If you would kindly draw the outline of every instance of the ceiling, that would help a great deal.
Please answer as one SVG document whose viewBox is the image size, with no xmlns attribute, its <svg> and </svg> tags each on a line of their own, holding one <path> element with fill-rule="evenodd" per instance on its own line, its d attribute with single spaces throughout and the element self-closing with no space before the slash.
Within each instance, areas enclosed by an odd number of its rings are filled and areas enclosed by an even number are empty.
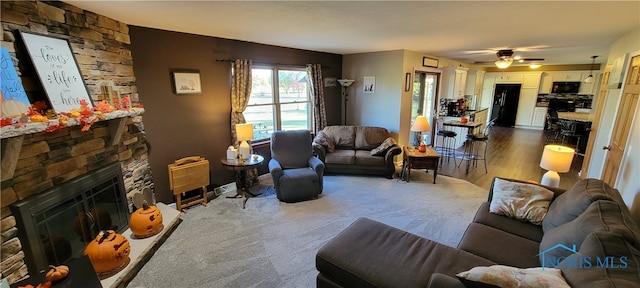
<svg viewBox="0 0 640 288">
<path fill-rule="evenodd" d="M 592 55 L 599 55 L 595 63 L 606 63 L 611 43 L 640 26 L 640 1 L 526 1 L 285 1 L 95 1 L 83 0 L 65 2 L 131 25 L 310 50 L 340 54 L 347 54 L 404 49 L 472 64 L 476 61 L 496 60 L 496 49 L 515 48 L 514 56 L 545 58 L 544 65 L 569 64 L 590 64 Z"/>
</svg>

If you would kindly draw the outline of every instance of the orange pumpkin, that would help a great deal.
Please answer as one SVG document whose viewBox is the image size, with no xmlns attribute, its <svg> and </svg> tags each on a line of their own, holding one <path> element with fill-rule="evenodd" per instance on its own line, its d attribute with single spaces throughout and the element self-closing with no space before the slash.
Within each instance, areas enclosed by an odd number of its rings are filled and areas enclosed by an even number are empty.
<svg viewBox="0 0 640 288">
<path fill-rule="evenodd" d="M 94 240 L 91 241 L 84 250 L 84 254 L 88 256 L 96 273 L 109 273 L 123 269 L 129 263 L 130 245 L 129 241 L 122 235 L 116 233 L 112 230 L 106 230 L 99 233 Z"/>
<path fill-rule="evenodd" d="M 65 265 L 61 265 L 57 266 L 50 265 L 50 270 L 45 274 L 45 278 L 47 281 L 51 281 L 53 282 L 58 281 L 65 278 L 68 275 L 69 271 L 69 267 Z"/>
<path fill-rule="evenodd" d="M 142 207 L 136 210 L 131 216 L 129 222 L 129 226 L 133 234 L 137 238 L 144 238 L 152 236 L 160 232 L 163 228 L 163 219 L 161 211 L 155 206 L 150 206 L 144 201 Z"/>
</svg>

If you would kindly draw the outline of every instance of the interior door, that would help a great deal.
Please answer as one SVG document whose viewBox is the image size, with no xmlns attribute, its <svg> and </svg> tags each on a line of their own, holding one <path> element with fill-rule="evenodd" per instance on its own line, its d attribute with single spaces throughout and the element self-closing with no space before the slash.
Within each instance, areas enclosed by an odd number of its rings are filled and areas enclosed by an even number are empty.
<svg viewBox="0 0 640 288">
<path fill-rule="evenodd" d="M 604 105 L 608 89 L 607 85 L 612 68 L 612 64 L 605 67 L 600 84 L 597 101 L 595 105 L 595 112 L 590 131 L 585 151 L 584 159 L 582 165 L 580 176 L 583 180 L 587 177 L 591 159 L 594 144 L 597 137 L 599 124 L 604 107 Z"/>
<path fill-rule="evenodd" d="M 432 129 L 427 133 L 423 133 L 425 143 L 428 145 L 433 145 L 433 142 L 435 130 L 435 124 L 434 120 L 436 115 L 436 110 L 438 98 L 438 92 L 440 73 L 423 71 L 415 71 L 414 76 L 412 98 L 411 121 L 412 121 L 419 115 L 424 115 L 428 121 Z M 410 137 L 410 145 L 415 145 L 417 133 L 411 132 Z"/>
<path fill-rule="evenodd" d="M 603 172 L 602 180 L 611 186 L 615 187 L 617 176 L 627 142 L 630 129 L 635 114 L 635 110 L 640 93 L 640 77 L 639 73 L 640 65 L 640 56 L 636 56 L 631 59 L 631 63 L 627 75 L 626 83 L 622 91 L 622 95 L 612 133 L 610 144 L 603 148 L 609 150 L 606 157 Z"/>
</svg>

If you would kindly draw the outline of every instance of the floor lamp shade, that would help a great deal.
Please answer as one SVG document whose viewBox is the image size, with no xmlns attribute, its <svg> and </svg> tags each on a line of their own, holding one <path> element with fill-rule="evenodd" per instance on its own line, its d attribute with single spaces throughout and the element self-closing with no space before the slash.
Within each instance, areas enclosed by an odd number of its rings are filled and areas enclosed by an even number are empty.
<svg viewBox="0 0 640 288">
<path fill-rule="evenodd" d="M 245 123 L 243 124 L 236 124 L 236 132 L 237 140 L 241 142 L 239 149 L 241 159 L 249 159 L 251 148 L 247 141 L 253 139 L 253 129 L 251 123 Z"/>
<path fill-rule="evenodd" d="M 574 149 L 558 145 L 545 145 L 540 163 L 540 167 L 549 171 L 542 176 L 541 184 L 554 187 L 558 187 L 560 182 L 560 177 L 557 173 L 565 173 L 570 170 L 575 151 Z"/>
</svg>

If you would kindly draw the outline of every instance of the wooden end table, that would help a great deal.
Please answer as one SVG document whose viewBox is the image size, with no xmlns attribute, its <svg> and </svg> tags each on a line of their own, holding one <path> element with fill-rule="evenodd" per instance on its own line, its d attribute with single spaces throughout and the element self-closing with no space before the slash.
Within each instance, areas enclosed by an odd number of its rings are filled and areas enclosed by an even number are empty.
<svg viewBox="0 0 640 288">
<path fill-rule="evenodd" d="M 403 165 L 401 178 L 409 183 L 411 169 L 426 169 L 425 173 L 429 170 L 433 170 L 434 172 L 433 182 L 435 185 L 436 181 L 439 158 L 440 158 L 439 154 L 431 147 L 426 147 L 426 152 L 419 152 L 418 147 L 411 147 L 403 146 Z"/>
<path fill-rule="evenodd" d="M 251 187 L 246 187 L 246 176 L 247 170 L 251 169 L 260 164 L 264 161 L 264 157 L 260 155 L 251 154 L 248 160 L 242 160 L 236 159 L 230 160 L 225 158 L 221 159 L 221 164 L 226 167 L 233 169 L 236 173 L 236 195 L 232 196 L 228 196 L 227 198 L 234 198 L 243 197 L 243 204 L 242 206 L 244 210 L 248 199 L 246 193 L 254 197 L 262 193 L 255 194 L 250 192 L 249 189 Z"/>
</svg>

